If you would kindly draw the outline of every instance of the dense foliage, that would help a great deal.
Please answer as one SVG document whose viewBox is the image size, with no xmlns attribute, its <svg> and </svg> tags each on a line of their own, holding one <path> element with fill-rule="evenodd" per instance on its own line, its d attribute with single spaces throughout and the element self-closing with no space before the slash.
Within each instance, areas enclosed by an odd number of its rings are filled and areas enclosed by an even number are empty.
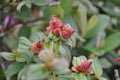
<svg viewBox="0 0 120 80">
<path fill-rule="evenodd" d="M 120 26 L 120 0 L 0 0 L 0 80 L 119 80 L 119 76 L 120 70 L 119 66 L 120 58 Z"/>
</svg>

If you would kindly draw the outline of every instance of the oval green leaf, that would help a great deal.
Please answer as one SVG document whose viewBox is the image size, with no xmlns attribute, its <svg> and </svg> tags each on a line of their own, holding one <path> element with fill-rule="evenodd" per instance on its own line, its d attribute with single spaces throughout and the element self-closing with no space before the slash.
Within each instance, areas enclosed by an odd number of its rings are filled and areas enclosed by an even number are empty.
<svg viewBox="0 0 120 80">
<path fill-rule="evenodd" d="M 50 0 L 31 0 L 32 3 L 38 6 L 42 6 L 46 5 L 50 3 Z"/>
<path fill-rule="evenodd" d="M 4 59 L 9 60 L 15 60 L 16 56 L 15 58 L 15 54 L 8 52 L 0 52 L 0 57 L 1 55 Z"/>
<path fill-rule="evenodd" d="M 31 65 L 28 70 L 26 78 L 26 80 L 42 80 L 47 77 L 49 72 L 48 73 L 44 64 L 33 64 L 35 65 Z"/>
<path fill-rule="evenodd" d="M 86 76 L 82 73 L 76 73 L 75 78 L 75 80 L 88 80 Z"/>
<path fill-rule="evenodd" d="M 103 72 L 102 67 L 98 59 L 99 58 L 96 58 L 89 60 L 92 61 L 92 68 L 94 72 L 96 77 L 99 78 L 102 74 Z"/>
<path fill-rule="evenodd" d="M 15 74 L 21 70 L 23 66 L 23 64 L 17 62 L 15 63 L 10 65 L 5 72 L 6 76 L 10 76 L 9 77 Z"/>
<path fill-rule="evenodd" d="M 92 25 L 94 26 L 89 30 L 87 32 L 85 37 L 88 38 L 95 36 L 97 33 L 105 29 L 107 26 L 109 22 L 109 16 L 101 14 L 102 15 L 97 15 L 98 20 L 97 21 L 96 25 Z"/>
</svg>

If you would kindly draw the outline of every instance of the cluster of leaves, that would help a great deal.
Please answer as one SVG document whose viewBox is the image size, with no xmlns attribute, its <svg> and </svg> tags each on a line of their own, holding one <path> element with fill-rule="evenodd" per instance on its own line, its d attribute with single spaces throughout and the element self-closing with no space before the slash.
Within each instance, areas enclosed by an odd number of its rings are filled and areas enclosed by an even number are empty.
<svg viewBox="0 0 120 80">
<path fill-rule="evenodd" d="M 17 51 L 13 53 L 5 52 L 1 52 L 1 56 L 7 60 L 13 61 L 17 61 L 13 64 L 11 64 L 5 72 L 6 76 L 9 77 L 10 77 L 15 74 L 18 73 L 18 75 L 17 80 L 25 79 L 26 80 L 35 80 L 42 79 L 50 77 L 51 72 L 55 72 L 54 73 L 59 76 L 57 78 L 61 80 L 61 76 L 62 78 L 62 80 L 65 79 L 69 79 L 73 80 L 74 78 L 73 73 L 71 73 L 68 67 L 69 67 L 69 63 L 67 62 L 69 59 L 69 61 L 71 60 L 67 57 L 69 56 L 64 56 L 69 54 L 70 56 L 70 52 L 67 51 L 68 50 L 66 46 L 64 50 L 64 48 L 61 44 L 60 46 L 62 47 L 58 50 L 62 52 L 58 53 L 63 57 L 64 57 L 64 59 L 61 58 L 62 59 L 58 58 L 54 60 L 56 61 L 53 61 L 54 67 L 52 68 L 51 58 L 52 59 L 54 59 L 54 53 L 49 50 L 46 50 L 39 53 L 40 60 L 38 57 L 38 55 L 34 55 L 34 53 L 30 50 L 31 42 L 27 39 L 24 37 L 20 37 L 19 39 L 19 43 Z M 102 73 L 102 69 L 100 64 L 98 60 L 99 59 L 91 59 L 93 72 L 95 73 L 95 78 L 101 78 Z M 73 60 L 73 65 L 81 64 L 79 63 L 88 60 L 83 56 L 76 58 L 75 56 Z M 39 32 L 34 35 L 33 34 L 31 39 L 33 39 L 35 41 L 41 41 L 39 40 L 43 38 L 44 35 L 44 37 L 46 36 Z M 85 75 L 81 72 L 77 72 L 75 76 L 75 80 L 81 80 L 79 79 L 87 80 L 86 75 Z M 48 41 L 44 46 L 48 49 L 54 47 L 52 41 Z M 55 49 L 57 49 L 57 45 L 56 43 Z M 66 62 L 65 58 L 68 60 Z M 63 55 L 61 55 L 61 54 L 65 54 Z M 41 62 L 43 61 L 44 63 Z M 66 51 L 66 54 L 65 52 Z M 60 75 L 61 74 L 63 75 Z"/>
<path fill-rule="evenodd" d="M 18 73 L 18 80 L 22 78 L 26 80 L 25 77 L 27 77 L 27 80 L 30 79 L 35 79 L 35 77 L 41 79 L 48 77 L 51 78 L 51 76 L 47 76 L 52 74 L 52 72 L 55 72 L 56 75 L 59 80 L 69 80 L 75 78 L 77 80 L 97 79 L 102 80 L 106 79 L 110 80 L 111 79 L 115 80 L 113 74 L 113 69 L 119 65 L 116 61 L 115 63 L 115 58 L 119 57 L 120 33 L 119 31 L 120 29 L 118 26 L 120 25 L 120 12 L 119 5 L 120 1 L 118 0 L 95 0 L 60 0 L 0 0 L 0 51 L 2 51 L 0 54 L 3 57 L 7 60 L 13 61 L 17 61 L 14 64 L 10 65 L 6 71 L 5 70 L 5 75 L 10 77 L 17 73 Z M 63 71 L 63 66 L 57 65 L 61 67 L 55 71 L 51 71 L 46 70 L 43 63 L 38 57 L 39 56 L 34 55 L 30 48 L 33 42 L 37 42 L 39 41 L 45 43 L 44 48 L 51 49 L 51 45 L 54 44 L 53 51 L 58 52 L 59 53 L 59 57 L 63 57 L 68 60 L 70 66 L 71 60 L 73 63 L 73 65 L 80 64 L 81 62 L 81 58 L 77 57 L 73 58 L 72 56 L 78 56 L 83 55 L 90 58 L 94 58 L 92 60 L 90 59 L 89 61 L 92 61 L 92 65 L 93 71 L 88 74 L 87 75 L 80 72 L 74 72 L 72 75 L 71 72 L 70 72 L 65 75 L 58 75 L 56 71 Z M 48 35 L 45 30 L 52 14 L 53 14 L 59 18 L 62 22 L 70 24 L 71 26 L 75 31 L 74 36 L 67 40 L 63 41 L 59 43 L 58 38 L 52 34 L 51 33 Z M 36 71 L 35 75 L 30 75 L 34 73 L 34 68 Z M 10 51 L 12 52 L 2 52 L 4 51 Z M 64 64 L 61 60 L 60 64 Z M 101 66 L 104 70 L 103 72 L 101 68 Z M 4 48 L 8 48 L 9 49 L 4 49 Z M 105 65 L 100 65 L 100 64 L 104 64 Z M 37 72 L 37 71 L 41 71 L 42 72 Z M 52 35 L 52 39 L 50 38 Z M 38 75 L 42 75 L 41 77 Z M 42 32 L 39 31 L 41 30 Z M 53 40 L 52 42 L 50 41 Z M 58 48 L 60 49 L 55 49 Z"/>
</svg>

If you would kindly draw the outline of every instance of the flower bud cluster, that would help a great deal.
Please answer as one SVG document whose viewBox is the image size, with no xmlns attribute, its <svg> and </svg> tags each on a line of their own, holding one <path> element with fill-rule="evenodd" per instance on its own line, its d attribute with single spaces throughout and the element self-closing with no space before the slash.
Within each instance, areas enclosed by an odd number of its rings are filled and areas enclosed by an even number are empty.
<svg viewBox="0 0 120 80">
<path fill-rule="evenodd" d="M 57 36 L 61 36 L 65 39 L 67 39 L 71 37 L 74 33 L 75 31 L 71 28 L 64 24 L 57 18 L 54 16 L 53 15 L 50 21 L 48 28 L 47 26 L 47 31 L 48 33 L 52 32 L 53 34 Z"/>
<path fill-rule="evenodd" d="M 89 61 L 85 61 L 81 62 L 81 63 L 77 65 L 72 67 L 72 70 L 76 72 L 81 72 L 85 74 L 89 73 L 90 72 L 92 68 L 91 64 L 93 63 Z"/>
</svg>

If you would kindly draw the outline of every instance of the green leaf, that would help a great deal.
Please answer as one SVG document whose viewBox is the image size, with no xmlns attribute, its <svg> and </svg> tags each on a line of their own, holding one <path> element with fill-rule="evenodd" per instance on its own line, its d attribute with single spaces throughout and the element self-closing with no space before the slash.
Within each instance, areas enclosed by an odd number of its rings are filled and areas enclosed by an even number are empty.
<svg viewBox="0 0 120 80">
<path fill-rule="evenodd" d="M 9 60 L 15 60 L 15 54 L 8 52 L 0 52 L 0 57 L 1 55 L 4 59 Z"/>
<path fill-rule="evenodd" d="M 31 41 L 34 42 L 40 41 L 44 39 L 46 40 L 46 36 L 41 32 L 35 32 L 37 33 L 33 33 L 30 38 Z"/>
<path fill-rule="evenodd" d="M 4 80 L 5 76 L 3 71 L 4 70 L 0 69 L 0 79 L 3 80 Z"/>
<path fill-rule="evenodd" d="M 62 45 L 61 44 L 59 51 L 60 51 L 59 55 L 62 57 L 63 57 L 69 61 L 70 63 L 71 59 L 71 52 L 70 51 L 66 46 Z"/>
<path fill-rule="evenodd" d="M 31 27 L 26 26 L 28 27 L 23 27 L 19 30 L 18 35 L 18 37 L 25 36 L 23 37 L 29 38 L 31 33 Z"/>
<path fill-rule="evenodd" d="M 66 41 L 66 45 L 68 45 L 72 48 L 75 47 L 75 43 L 70 39 L 69 39 Z"/>
<path fill-rule="evenodd" d="M 38 6 L 42 6 L 46 5 L 50 3 L 50 0 L 31 0 L 32 3 Z"/>
<path fill-rule="evenodd" d="M 19 39 L 19 43 L 25 46 L 30 47 L 31 43 L 28 39 L 24 37 L 20 37 Z"/>
<path fill-rule="evenodd" d="M 35 57 L 34 55 L 34 61 L 37 63 L 42 63 L 37 54 Z"/>
<path fill-rule="evenodd" d="M 31 43 L 28 39 L 24 37 L 20 37 L 19 40 L 19 44 L 20 44 L 26 47 L 30 47 Z M 18 46 L 19 48 L 19 45 Z"/>
<path fill-rule="evenodd" d="M 78 0 L 84 5 L 85 5 L 86 8 L 88 13 L 91 14 L 97 14 L 98 12 L 97 8 L 94 6 L 93 5 L 91 1 L 89 0 Z"/>
<path fill-rule="evenodd" d="M 73 65 L 77 65 L 84 61 L 88 60 L 87 59 L 85 56 L 82 56 L 78 57 L 73 57 L 72 65 L 73 63 Z"/>
<path fill-rule="evenodd" d="M 61 41 L 60 40 L 56 42 L 56 46 L 55 53 L 58 54 Z"/>
<path fill-rule="evenodd" d="M 52 13 L 51 14 L 50 7 L 49 6 L 45 6 L 43 9 L 43 13 L 45 20 L 49 21 L 51 17 Z"/>
<path fill-rule="evenodd" d="M 75 80 L 88 80 L 86 76 L 82 73 L 76 73 L 75 78 Z"/>
<path fill-rule="evenodd" d="M 99 80 L 109 80 L 107 78 L 101 77 L 100 76 Z"/>
<path fill-rule="evenodd" d="M 19 37 L 23 36 L 27 38 L 29 38 L 31 33 L 31 27 L 23 27 L 19 30 L 18 35 Z"/>
<path fill-rule="evenodd" d="M 19 3 L 17 7 L 17 11 L 20 12 L 21 12 L 21 8 L 25 5 L 24 1 L 23 1 Z"/>
<path fill-rule="evenodd" d="M 120 32 L 117 32 L 109 36 L 105 39 L 105 43 L 104 46 L 99 49 L 101 51 L 106 52 L 110 51 L 114 49 L 120 45 Z"/>
<path fill-rule="evenodd" d="M 48 76 L 49 72 L 48 73 L 44 64 L 33 64 L 35 65 L 31 65 L 28 70 L 26 78 L 26 80 L 38 80 L 42 79 L 42 80 Z"/>
<path fill-rule="evenodd" d="M 70 24 L 70 25 L 75 31 L 74 35 L 71 37 L 72 41 L 73 41 L 72 46 L 75 46 L 76 42 L 77 39 L 83 42 L 86 41 L 79 35 L 79 31 L 77 26 L 78 26 L 74 18 L 71 14 L 67 14 L 69 15 L 65 16 L 64 21 L 64 23 L 69 24 Z M 69 43 L 69 42 L 68 41 L 68 43 Z"/>
<path fill-rule="evenodd" d="M 22 1 L 18 4 L 17 9 L 18 12 L 21 12 L 21 8 L 25 5 L 29 8 L 31 8 L 31 2 L 28 0 L 24 0 L 26 1 Z"/>
<path fill-rule="evenodd" d="M 57 80 L 74 80 L 74 74 L 68 74 L 64 75 L 59 75 L 57 76 Z"/>
<path fill-rule="evenodd" d="M 32 44 L 28 39 L 24 37 L 20 37 L 19 40 L 19 44 L 17 50 L 18 52 L 22 54 L 23 53 L 28 55 L 26 56 L 32 57 L 33 55 L 33 53 L 30 49 L 31 44 Z"/>
<path fill-rule="evenodd" d="M 74 79 L 68 78 L 60 77 L 62 78 L 57 78 L 57 80 L 72 80 Z"/>
<path fill-rule="evenodd" d="M 16 61 L 19 62 L 25 62 L 29 60 L 30 59 L 29 56 L 28 56 L 24 54 L 20 54 L 20 56 L 16 57 Z"/>
<path fill-rule="evenodd" d="M 85 36 L 86 32 L 87 22 L 87 14 L 85 6 L 81 4 L 80 3 L 76 11 L 75 12 L 75 17 L 77 21 L 79 27 L 81 31 L 82 36 Z"/>
<path fill-rule="evenodd" d="M 101 64 L 105 64 L 101 66 L 104 68 L 109 68 L 113 65 L 105 58 L 101 58 L 100 61 Z"/>
<path fill-rule="evenodd" d="M 10 36 L 4 36 L 3 42 L 12 50 L 16 50 L 16 49 L 18 45 L 18 38 L 15 37 L 11 34 L 8 35 Z M 8 40 L 9 40 L 9 41 L 8 42 Z"/>
<path fill-rule="evenodd" d="M 19 71 L 17 78 L 17 80 L 22 80 L 20 79 L 24 76 L 26 76 L 28 69 L 29 68 L 27 64 L 25 67 L 24 65 L 24 68 Z"/>
<path fill-rule="evenodd" d="M 100 51 L 93 47 L 88 46 L 84 46 L 83 49 L 89 52 L 86 53 L 89 54 L 94 54 L 100 56 L 104 54 L 104 52 L 102 51 Z"/>
<path fill-rule="evenodd" d="M 25 0 L 25 5 L 29 8 L 33 7 L 32 6 L 31 1 L 27 0 Z"/>
<path fill-rule="evenodd" d="M 66 74 L 70 72 L 69 67 L 69 65 L 67 61 L 63 58 L 58 58 L 60 59 L 54 59 L 54 63 L 53 61 L 54 65 L 53 71 L 56 73 L 54 74 L 59 74 L 57 75 L 62 74 Z M 61 64 L 62 64 L 62 65 L 61 66 Z M 64 69 L 64 70 L 63 71 L 63 69 Z"/>
<path fill-rule="evenodd" d="M 60 5 L 64 11 L 65 14 L 69 13 L 72 8 L 72 6 L 73 0 L 60 0 Z M 66 3 L 68 4 L 65 4 Z"/>
<path fill-rule="evenodd" d="M 92 28 L 87 31 L 86 38 L 89 38 L 94 36 L 99 32 L 105 29 L 107 26 L 109 22 L 109 16 L 101 14 L 102 15 L 97 15 L 98 20 L 97 21 L 96 25 L 93 25 L 93 28 L 91 25 Z M 90 22 L 89 23 L 90 25 Z"/>
<path fill-rule="evenodd" d="M 45 49 L 52 49 L 53 47 L 53 42 L 51 41 L 49 41 L 45 43 L 44 46 Z"/>
<path fill-rule="evenodd" d="M 79 34 L 75 33 L 75 37 L 82 42 L 85 42 L 85 38 L 84 40 Z"/>
<path fill-rule="evenodd" d="M 99 78 L 102 74 L 103 72 L 102 67 L 98 59 L 96 58 L 89 60 L 92 61 L 92 68 L 94 72 L 96 77 Z"/>
<path fill-rule="evenodd" d="M 23 66 L 23 64 L 17 62 L 9 66 L 5 72 L 6 76 L 10 76 L 9 77 L 15 74 L 21 70 Z"/>
<path fill-rule="evenodd" d="M 24 37 L 20 37 L 19 39 L 18 52 L 23 53 L 25 53 L 30 51 L 30 47 L 32 43 L 26 38 Z M 26 52 L 24 52 L 24 51 L 25 51 Z"/>
<path fill-rule="evenodd" d="M 97 23 L 98 19 L 99 18 L 95 15 L 94 15 L 89 19 L 87 29 L 88 31 L 93 28 L 94 28 Z"/>
<path fill-rule="evenodd" d="M 60 5 L 53 5 L 55 6 L 50 6 L 51 13 L 53 14 L 60 19 L 63 19 L 64 15 L 63 9 L 62 9 Z"/>
<path fill-rule="evenodd" d="M 32 17 L 32 13 L 30 9 L 25 6 L 23 6 L 21 10 L 21 12 L 15 11 L 14 13 L 14 17 L 17 19 L 23 19 L 21 20 L 25 21 L 31 18 Z"/>
<path fill-rule="evenodd" d="M 30 47 L 25 46 L 21 44 L 19 44 L 17 51 L 21 53 L 22 55 L 22 53 L 27 54 L 30 56 L 34 55 L 33 54 L 33 53 L 30 49 Z"/>
<path fill-rule="evenodd" d="M 63 22 L 66 24 L 70 24 L 70 25 L 74 30 L 75 28 L 75 32 L 78 33 L 79 33 L 78 26 L 77 28 L 77 23 L 74 18 L 72 14 L 69 14 L 65 16 Z"/>
</svg>

